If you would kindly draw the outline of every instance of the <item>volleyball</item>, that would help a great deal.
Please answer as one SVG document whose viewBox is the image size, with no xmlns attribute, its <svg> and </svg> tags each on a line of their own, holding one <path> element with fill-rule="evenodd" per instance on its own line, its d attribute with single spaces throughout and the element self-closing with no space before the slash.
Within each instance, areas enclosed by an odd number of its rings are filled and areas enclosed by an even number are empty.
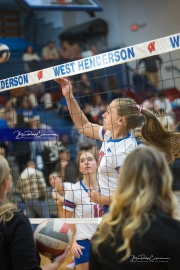
<svg viewBox="0 0 180 270">
<path fill-rule="evenodd" d="M 4 44 L 0 44 L 0 63 L 4 63 L 4 62 L 8 61 L 8 60 L 10 56 L 10 51 L 8 46 Z"/>
<path fill-rule="evenodd" d="M 38 252 L 47 257 L 50 259 L 59 255 L 63 254 L 67 246 L 70 246 L 72 243 L 72 232 L 68 224 L 64 222 L 59 219 L 47 219 L 49 220 L 45 220 L 38 225 L 34 233 L 34 238 L 35 242 Z"/>
</svg>

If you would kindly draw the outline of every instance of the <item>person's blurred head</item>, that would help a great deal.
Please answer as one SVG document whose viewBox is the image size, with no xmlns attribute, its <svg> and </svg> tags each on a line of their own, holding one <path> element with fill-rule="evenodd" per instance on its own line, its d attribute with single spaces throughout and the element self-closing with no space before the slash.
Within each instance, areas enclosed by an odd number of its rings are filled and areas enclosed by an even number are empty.
<svg viewBox="0 0 180 270">
<path fill-rule="evenodd" d="M 34 53 L 33 47 L 29 45 L 25 48 L 25 53 L 32 54 Z"/>
<path fill-rule="evenodd" d="M 69 48 L 70 47 L 70 43 L 66 40 L 62 40 L 61 43 L 61 47 L 65 50 Z"/>
<path fill-rule="evenodd" d="M 62 177 L 59 176 L 61 175 L 57 172 L 52 172 L 49 176 L 49 182 L 51 186 L 55 187 L 55 181 L 57 181 L 58 180 L 61 184 L 62 182 Z"/>
<path fill-rule="evenodd" d="M 52 172 L 49 176 L 49 179 L 50 183 L 54 181 L 55 178 L 60 178 L 60 174 L 57 172 L 56 171 Z"/>
<path fill-rule="evenodd" d="M 6 101 L 5 99 L 4 106 L 7 111 L 12 109 L 12 100 L 11 99 L 7 99 Z"/>
<path fill-rule="evenodd" d="M 100 107 L 100 106 L 102 102 L 102 100 L 101 95 L 97 94 L 95 95 L 93 95 L 91 103 L 92 107 L 94 107 L 94 108 L 98 106 Z"/>
<path fill-rule="evenodd" d="M 36 168 L 36 163 L 33 161 L 28 161 L 27 163 L 27 167 L 30 168 Z"/>
<path fill-rule="evenodd" d="M 69 160 L 70 159 L 70 155 L 69 150 L 66 146 L 62 145 L 60 147 L 59 145 L 58 151 L 59 155 L 59 159 L 62 160 Z"/>
<path fill-rule="evenodd" d="M 25 109 L 29 109 L 31 106 L 29 101 L 28 96 L 24 96 L 22 102 L 22 107 Z"/>
<path fill-rule="evenodd" d="M 48 41 L 47 45 L 50 50 L 54 49 L 55 45 L 55 42 L 51 40 L 49 41 Z"/>
<path fill-rule="evenodd" d="M 88 78 L 86 74 L 84 73 L 80 75 L 80 81 L 83 82 L 87 82 L 88 80 Z"/>
<path fill-rule="evenodd" d="M 159 99 L 160 99 L 164 100 L 166 97 L 164 93 L 162 92 L 161 91 L 158 95 Z"/>
<path fill-rule="evenodd" d="M 79 152 L 77 158 L 80 174 L 81 176 L 89 174 L 89 175 L 94 174 L 96 173 L 97 169 L 97 158 L 95 154 L 92 150 L 83 150 Z"/>
<path fill-rule="evenodd" d="M 97 55 L 98 53 L 98 51 L 97 46 L 93 45 L 92 44 L 91 48 L 90 48 L 93 54 L 93 55 Z"/>
</svg>

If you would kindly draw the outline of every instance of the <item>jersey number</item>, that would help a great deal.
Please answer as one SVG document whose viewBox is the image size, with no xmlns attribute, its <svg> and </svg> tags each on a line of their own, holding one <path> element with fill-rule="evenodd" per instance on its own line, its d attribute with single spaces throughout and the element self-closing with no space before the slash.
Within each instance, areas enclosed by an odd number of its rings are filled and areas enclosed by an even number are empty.
<svg viewBox="0 0 180 270">
<path fill-rule="evenodd" d="M 96 205 L 92 206 L 94 207 L 94 218 L 102 217 L 104 213 L 102 205 Z"/>
</svg>

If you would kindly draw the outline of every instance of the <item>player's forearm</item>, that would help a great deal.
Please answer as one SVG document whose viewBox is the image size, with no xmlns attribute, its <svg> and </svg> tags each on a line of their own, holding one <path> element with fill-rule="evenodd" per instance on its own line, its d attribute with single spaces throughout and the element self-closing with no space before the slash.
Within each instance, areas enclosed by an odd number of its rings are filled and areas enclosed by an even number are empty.
<svg viewBox="0 0 180 270">
<path fill-rule="evenodd" d="M 112 196 L 103 196 L 103 194 L 100 198 L 100 204 L 103 205 L 110 205 L 112 201 Z"/>
<path fill-rule="evenodd" d="M 82 111 L 81 110 L 78 104 L 73 95 L 68 96 L 70 97 L 66 97 L 66 99 L 69 111 L 71 115 L 73 121 L 76 127 L 79 129 L 83 128 L 84 125 L 88 123 L 88 121 L 86 117 Z"/>
</svg>

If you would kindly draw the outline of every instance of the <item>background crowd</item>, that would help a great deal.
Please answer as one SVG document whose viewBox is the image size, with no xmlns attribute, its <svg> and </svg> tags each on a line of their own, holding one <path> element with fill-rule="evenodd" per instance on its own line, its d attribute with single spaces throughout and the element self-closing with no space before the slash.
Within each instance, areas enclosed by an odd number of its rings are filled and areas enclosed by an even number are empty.
<svg viewBox="0 0 180 270">
<path fill-rule="evenodd" d="M 92 149 L 97 157 L 101 144 L 99 141 L 85 136 L 78 131 L 74 125 L 70 116 L 66 100 L 61 93 L 61 86 L 53 81 L 49 81 L 24 88 L 17 89 L 18 95 L 14 94 L 4 99 L 0 111 L 0 128 L 18 128 L 55 131 L 58 138 L 54 141 L 42 141 L 36 140 L 29 142 L 16 142 L 0 141 L 0 154 L 8 158 L 14 170 L 14 177 L 15 181 L 13 193 L 14 199 L 18 201 L 20 207 L 25 210 L 24 206 L 27 205 L 26 199 L 28 200 L 29 207 L 26 213 L 29 217 L 45 217 L 57 215 L 52 198 L 51 193 L 52 187 L 49 181 L 49 176 L 54 172 L 58 173 L 62 182 L 76 183 L 79 179 L 79 173 L 76 158 L 77 153 L 81 150 Z M 102 115 L 106 110 L 107 104 L 116 98 L 127 97 L 133 98 L 141 107 L 151 110 L 158 115 L 159 121 L 168 129 L 176 129 L 176 114 L 174 110 L 178 105 L 178 99 L 172 101 L 159 86 L 160 77 L 159 73 L 162 65 L 162 59 L 159 57 L 151 57 L 138 61 L 136 69 L 132 72 L 133 86 L 129 89 L 122 87 L 119 78 L 119 74 L 110 74 L 102 79 L 98 71 L 95 71 L 74 76 L 69 79 L 73 87 L 73 94 L 80 107 L 90 122 L 102 125 Z M 91 45 L 89 50 L 83 52 L 77 43 L 71 43 L 66 40 L 62 40 L 60 48 L 56 48 L 54 41 L 51 40 L 43 47 L 40 56 L 35 52 L 32 46 L 27 46 L 22 57 L 25 72 L 30 72 L 41 69 L 43 62 L 43 67 L 49 67 L 59 63 L 72 61 L 98 54 L 98 50 L 95 45 Z M 44 212 L 33 211 L 32 202 L 36 200 L 38 204 L 40 199 L 44 205 Z M 143 117 L 140 117 L 139 125 L 143 124 Z M 176 165 L 176 175 L 179 175 L 179 169 Z M 32 186 L 35 191 L 39 185 L 38 192 L 32 192 Z M 144 68 L 140 68 L 143 61 L 145 65 Z M 29 194 L 24 198 L 23 192 Z M 174 189 L 178 188 L 177 182 Z M 174 164 L 179 162 L 177 158 Z"/>
</svg>

